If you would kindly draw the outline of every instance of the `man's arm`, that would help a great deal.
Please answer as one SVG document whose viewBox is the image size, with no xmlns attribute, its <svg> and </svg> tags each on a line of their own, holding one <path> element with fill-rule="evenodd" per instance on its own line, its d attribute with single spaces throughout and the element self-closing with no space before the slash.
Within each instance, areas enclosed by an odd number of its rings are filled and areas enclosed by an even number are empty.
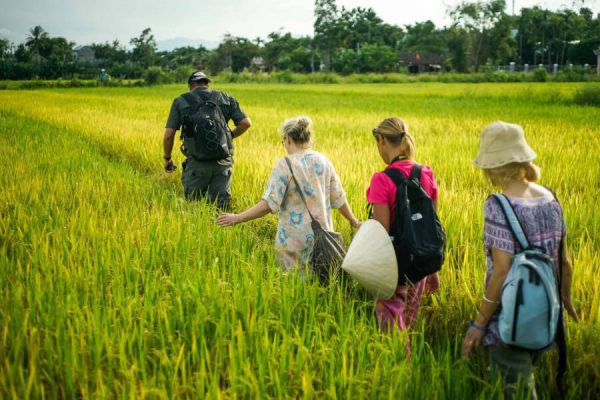
<svg viewBox="0 0 600 400">
<path fill-rule="evenodd" d="M 176 130 L 172 128 L 166 128 L 164 133 L 163 142 L 164 167 L 166 172 L 172 172 L 174 168 L 173 162 L 171 158 L 172 154 L 172 150 L 174 145 L 174 141 L 176 133 Z"/>
<path fill-rule="evenodd" d="M 252 123 L 250 119 L 251 118 L 246 117 L 237 123 L 235 128 L 232 131 L 232 138 L 236 138 L 240 136 L 247 130 L 251 127 Z"/>
</svg>

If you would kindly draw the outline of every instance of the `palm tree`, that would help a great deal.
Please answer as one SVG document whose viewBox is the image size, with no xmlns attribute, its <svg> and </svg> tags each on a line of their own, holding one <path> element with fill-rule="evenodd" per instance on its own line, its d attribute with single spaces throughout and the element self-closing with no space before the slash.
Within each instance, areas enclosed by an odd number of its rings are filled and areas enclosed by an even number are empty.
<svg viewBox="0 0 600 400">
<path fill-rule="evenodd" d="M 26 45 L 35 54 L 39 56 L 39 51 L 41 47 L 43 41 L 49 38 L 49 34 L 39 25 L 29 30 L 30 34 L 27 36 Z"/>
</svg>

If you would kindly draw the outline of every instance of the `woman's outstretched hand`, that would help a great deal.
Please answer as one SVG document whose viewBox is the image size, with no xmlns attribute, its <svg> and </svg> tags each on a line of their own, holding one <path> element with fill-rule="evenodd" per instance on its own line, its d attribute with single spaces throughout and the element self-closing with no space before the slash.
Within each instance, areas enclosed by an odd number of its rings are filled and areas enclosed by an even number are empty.
<svg viewBox="0 0 600 400">
<path fill-rule="evenodd" d="M 479 347 L 485 332 L 480 329 L 474 327 L 470 327 L 467 332 L 463 340 L 462 350 L 462 354 L 464 358 L 469 358 L 473 351 Z"/>
<path fill-rule="evenodd" d="M 231 226 L 235 225 L 239 223 L 238 214 L 229 213 L 225 213 L 218 216 L 216 221 L 217 225 L 224 226 Z"/>
</svg>

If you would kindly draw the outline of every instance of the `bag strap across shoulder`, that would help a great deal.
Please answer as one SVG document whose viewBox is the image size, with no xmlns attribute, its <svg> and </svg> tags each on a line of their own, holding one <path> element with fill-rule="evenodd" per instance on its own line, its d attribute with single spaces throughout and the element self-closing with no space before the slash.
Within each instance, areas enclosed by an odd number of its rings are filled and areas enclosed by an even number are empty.
<svg viewBox="0 0 600 400">
<path fill-rule="evenodd" d="M 190 106 L 194 106 L 199 104 L 199 100 L 190 92 L 188 92 L 181 95 Z"/>
<path fill-rule="evenodd" d="M 559 269 L 558 274 L 558 282 L 557 287 L 559 298 L 560 307 L 559 320 L 555 340 L 557 344 L 559 357 L 558 358 L 558 365 L 556 377 L 557 386 L 558 386 L 561 397 L 564 397 L 565 385 L 564 376 L 568 368 L 567 361 L 567 354 L 566 331 L 562 295 L 562 281 L 563 261 L 564 241 L 561 237 L 558 253 L 558 265 Z M 563 215 L 564 211 L 561 203 L 556 194 L 552 189 L 545 187 L 553 196 L 555 201 L 558 203 L 561 209 L 561 215 Z M 562 218 L 564 224 L 564 215 Z"/>
<path fill-rule="evenodd" d="M 211 103 L 215 105 L 222 103 L 221 98 L 221 94 L 217 91 L 213 90 L 209 92 L 209 96 L 207 100 L 203 100 L 191 92 L 187 92 L 181 95 L 190 106 L 197 106 L 203 103 Z"/>
<path fill-rule="evenodd" d="M 402 173 L 398 169 L 388 167 L 383 172 L 398 186 L 402 184 L 407 180 Z M 420 184 L 422 168 L 421 164 L 415 163 L 408 178 L 408 179 L 416 182 Z"/>
<path fill-rule="evenodd" d="M 514 236 L 517 240 L 523 250 L 530 248 L 530 244 L 528 240 L 512 206 L 507 197 L 503 194 L 495 193 L 493 195 L 496 200 L 499 204 L 503 212 L 511 230 Z"/>
<path fill-rule="evenodd" d="M 384 172 L 393 182 L 396 186 L 399 186 L 405 183 L 406 179 L 402 173 L 398 170 L 394 168 L 387 168 Z"/>
<path fill-rule="evenodd" d="M 313 222 L 318 222 L 313 216 L 308 207 L 305 197 L 303 193 L 303 189 L 302 188 L 296 179 L 293 170 L 291 163 L 288 157 L 284 157 L 285 160 L 291 173 L 293 179 L 298 189 L 299 193 L 306 208 Z"/>
<path fill-rule="evenodd" d="M 409 179 L 414 180 L 420 183 L 421 179 L 421 175 L 422 167 L 420 164 L 416 163 L 415 163 L 412 169 L 410 174 Z"/>
</svg>

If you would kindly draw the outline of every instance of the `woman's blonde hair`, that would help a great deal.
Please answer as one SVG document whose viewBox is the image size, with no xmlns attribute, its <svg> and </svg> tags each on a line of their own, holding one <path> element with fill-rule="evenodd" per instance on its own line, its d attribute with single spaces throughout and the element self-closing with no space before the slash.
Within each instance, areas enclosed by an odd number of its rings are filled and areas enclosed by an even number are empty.
<svg viewBox="0 0 600 400">
<path fill-rule="evenodd" d="M 512 181 L 525 179 L 530 182 L 534 182 L 539 180 L 541 175 L 541 171 L 539 167 L 531 162 L 520 162 L 522 163 L 515 162 L 499 167 L 488 169 L 483 169 L 484 174 L 494 186 L 502 187 Z"/>
<path fill-rule="evenodd" d="M 384 120 L 379 124 L 374 132 L 376 135 L 380 135 L 394 147 L 399 147 L 400 151 L 400 155 L 412 160 L 414 160 L 416 156 L 416 148 L 414 139 L 408 131 L 408 127 L 403 120 L 397 117 L 392 117 Z"/>
<path fill-rule="evenodd" d="M 312 120 L 307 116 L 302 115 L 285 120 L 280 129 L 280 131 L 283 137 L 289 137 L 295 144 L 302 145 L 311 145 L 312 124 Z"/>
</svg>

